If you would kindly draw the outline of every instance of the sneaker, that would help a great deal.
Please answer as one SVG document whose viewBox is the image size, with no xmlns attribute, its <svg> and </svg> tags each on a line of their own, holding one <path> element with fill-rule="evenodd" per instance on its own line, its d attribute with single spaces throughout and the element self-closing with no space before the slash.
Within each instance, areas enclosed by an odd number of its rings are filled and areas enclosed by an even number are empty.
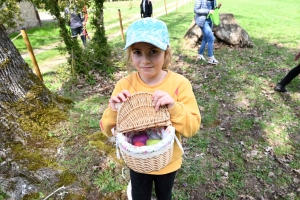
<svg viewBox="0 0 300 200">
<path fill-rule="evenodd" d="M 205 61 L 206 60 L 202 54 L 198 54 L 197 60 L 204 60 Z"/>
<path fill-rule="evenodd" d="M 288 92 L 285 87 L 286 86 L 284 86 L 279 83 L 274 87 L 274 90 L 280 92 L 284 93 Z"/>
<path fill-rule="evenodd" d="M 215 64 L 214 65 L 219 63 L 220 62 L 213 57 L 210 57 L 207 62 L 211 64 Z"/>
</svg>

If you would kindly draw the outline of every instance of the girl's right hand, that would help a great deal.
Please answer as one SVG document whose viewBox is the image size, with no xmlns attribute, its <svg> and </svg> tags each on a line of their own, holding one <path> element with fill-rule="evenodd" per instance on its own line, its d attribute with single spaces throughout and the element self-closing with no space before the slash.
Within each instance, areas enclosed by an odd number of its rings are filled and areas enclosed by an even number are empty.
<svg viewBox="0 0 300 200">
<path fill-rule="evenodd" d="M 130 98 L 130 94 L 128 90 L 123 90 L 123 91 L 119 93 L 115 96 L 111 97 L 109 101 L 109 105 L 112 110 L 117 111 L 117 104 L 119 104 L 126 101 L 128 98 L 129 96 Z"/>
</svg>

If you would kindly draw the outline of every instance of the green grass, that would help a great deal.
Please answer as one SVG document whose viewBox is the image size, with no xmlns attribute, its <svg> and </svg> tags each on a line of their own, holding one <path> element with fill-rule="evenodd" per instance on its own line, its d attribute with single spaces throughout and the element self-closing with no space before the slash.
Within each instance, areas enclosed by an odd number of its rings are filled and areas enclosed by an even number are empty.
<svg viewBox="0 0 300 200">
<path fill-rule="evenodd" d="M 104 10 L 104 18 L 105 26 L 107 26 L 111 24 L 115 24 L 115 23 L 119 24 L 119 14 L 118 9 L 120 9 L 121 17 L 122 15 L 122 20 L 123 22 L 127 20 L 129 20 L 133 18 L 140 18 L 140 1 L 117 1 L 113 2 L 105 2 L 104 5 L 105 9 Z M 152 2 L 153 8 L 153 13 L 154 17 L 157 13 L 155 11 L 160 8 L 164 8 L 164 2 L 165 1 L 162 0 L 158 1 Z M 166 4 L 172 3 L 177 1 L 173 0 L 166 0 Z M 180 5 L 181 7 L 181 1 L 178 1 L 178 9 Z"/>
<path fill-rule="evenodd" d="M 57 24 L 54 22 L 47 22 L 42 24 L 42 27 L 37 27 L 26 30 L 30 43 L 33 49 L 43 46 L 59 42 L 61 39 L 59 36 L 59 29 L 57 28 Z M 21 53 L 27 52 L 27 48 L 23 39 L 22 36 L 18 36 L 13 42 L 16 47 L 19 51 Z M 20 33 L 13 33 L 8 36 L 12 39 L 13 39 Z"/>
<path fill-rule="evenodd" d="M 47 62 L 48 59 L 53 59 L 53 57 L 57 57 L 57 56 L 61 55 L 61 53 L 59 49 L 55 48 L 53 48 L 53 49 L 42 52 L 36 55 L 35 56 L 36 59 L 38 63 L 43 62 Z M 31 59 L 28 57 L 24 59 L 29 65 L 29 66 L 33 67 Z"/>
</svg>

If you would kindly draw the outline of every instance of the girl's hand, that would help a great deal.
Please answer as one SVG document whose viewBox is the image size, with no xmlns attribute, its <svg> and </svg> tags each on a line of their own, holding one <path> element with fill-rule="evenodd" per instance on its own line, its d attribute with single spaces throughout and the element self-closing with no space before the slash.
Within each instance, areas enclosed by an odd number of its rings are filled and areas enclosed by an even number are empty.
<svg viewBox="0 0 300 200">
<path fill-rule="evenodd" d="M 165 92 L 160 90 L 157 90 L 153 93 L 152 98 L 153 102 L 153 106 L 154 106 L 156 111 L 158 111 L 160 106 L 162 106 L 167 105 L 168 109 L 173 108 L 174 104 L 175 104 L 174 100 L 169 94 Z"/>
<path fill-rule="evenodd" d="M 110 98 L 109 103 L 110 108 L 115 111 L 117 111 L 117 107 L 116 105 L 126 101 L 128 98 L 129 96 L 130 98 L 130 94 L 128 90 L 123 90 L 123 91 L 119 93 L 115 96 Z"/>
<path fill-rule="evenodd" d="M 209 10 L 209 14 L 212 14 L 214 11 L 215 10 Z"/>
</svg>

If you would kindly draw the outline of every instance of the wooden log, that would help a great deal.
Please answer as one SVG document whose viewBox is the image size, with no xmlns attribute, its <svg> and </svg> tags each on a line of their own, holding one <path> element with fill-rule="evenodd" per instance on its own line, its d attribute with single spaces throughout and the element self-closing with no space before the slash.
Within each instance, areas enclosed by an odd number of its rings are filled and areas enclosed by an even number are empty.
<svg viewBox="0 0 300 200">
<path fill-rule="evenodd" d="M 213 28 L 213 32 L 216 40 L 214 41 L 219 42 L 224 42 L 224 43 L 236 46 L 237 45 L 241 47 L 253 47 L 254 45 L 250 38 L 249 34 L 242 27 L 237 24 L 233 14 L 229 13 L 221 13 L 220 16 L 220 25 L 218 26 L 214 26 Z M 202 32 L 199 26 L 195 23 L 194 19 L 193 19 L 189 28 L 184 36 L 185 41 L 185 45 L 190 47 L 193 48 L 197 46 L 201 43 L 202 37 Z"/>
</svg>

